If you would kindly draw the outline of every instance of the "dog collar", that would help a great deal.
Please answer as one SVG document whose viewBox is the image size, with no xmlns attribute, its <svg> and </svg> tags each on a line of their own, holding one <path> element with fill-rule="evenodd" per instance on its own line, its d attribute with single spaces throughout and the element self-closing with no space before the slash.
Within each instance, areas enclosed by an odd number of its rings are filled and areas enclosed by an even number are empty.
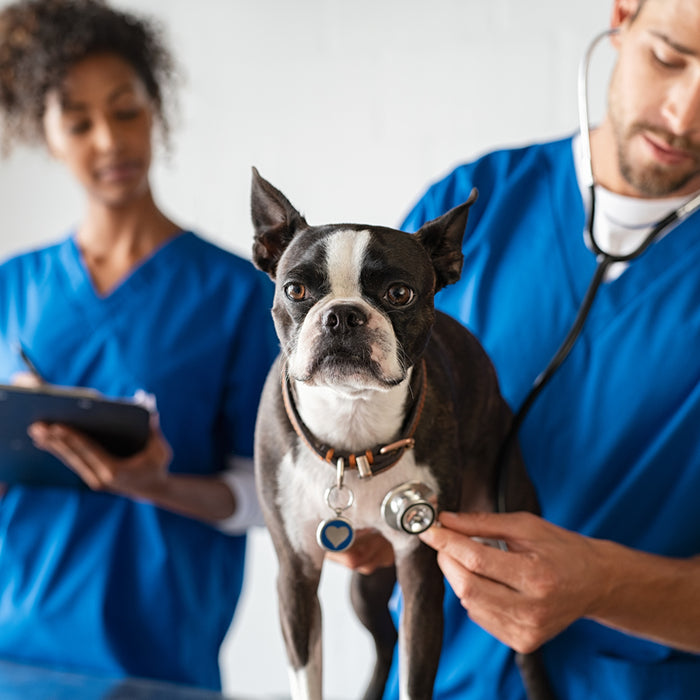
<svg viewBox="0 0 700 700">
<path fill-rule="evenodd" d="M 426 394 L 426 367 L 424 359 L 420 365 L 417 381 L 417 386 L 413 387 L 416 398 L 404 423 L 403 437 L 386 445 L 379 445 L 360 453 L 349 453 L 336 450 L 332 447 L 318 441 L 301 419 L 292 394 L 290 380 L 285 366 L 282 373 L 282 392 L 286 413 L 296 433 L 322 460 L 335 467 L 339 459 L 342 459 L 346 469 L 357 469 L 361 478 L 370 477 L 396 464 L 407 449 L 413 449 L 415 442 L 413 436 L 421 416 Z"/>
</svg>

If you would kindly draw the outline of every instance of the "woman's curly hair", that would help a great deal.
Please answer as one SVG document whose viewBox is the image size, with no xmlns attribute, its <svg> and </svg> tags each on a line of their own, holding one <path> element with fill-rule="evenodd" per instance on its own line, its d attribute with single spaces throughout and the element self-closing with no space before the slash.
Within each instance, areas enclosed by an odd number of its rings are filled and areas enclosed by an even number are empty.
<svg viewBox="0 0 700 700">
<path fill-rule="evenodd" d="M 43 118 L 47 93 L 60 87 L 69 68 L 90 54 L 106 52 L 117 54 L 131 65 L 144 84 L 153 102 L 166 139 L 170 126 L 165 113 L 166 91 L 173 86 L 175 74 L 174 62 L 162 38 L 162 30 L 151 20 L 110 8 L 101 0 L 20 0 L 0 10 L 0 122 L 3 152 L 7 153 L 15 141 L 37 143 L 43 140 Z"/>
</svg>

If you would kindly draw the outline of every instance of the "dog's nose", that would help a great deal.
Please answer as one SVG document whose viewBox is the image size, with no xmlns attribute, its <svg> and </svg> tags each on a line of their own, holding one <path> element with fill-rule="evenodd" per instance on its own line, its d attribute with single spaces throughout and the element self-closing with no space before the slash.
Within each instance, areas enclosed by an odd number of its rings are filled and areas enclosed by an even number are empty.
<svg viewBox="0 0 700 700">
<path fill-rule="evenodd" d="M 323 328 L 334 334 L 338 334 L 345 333 L 363 325 L 367 322 L 367 316 L 363 309 L 357 306 L 349 304 L 342 304 L 333 306 L 326 310 L 322 317 Z"/>
</svg>

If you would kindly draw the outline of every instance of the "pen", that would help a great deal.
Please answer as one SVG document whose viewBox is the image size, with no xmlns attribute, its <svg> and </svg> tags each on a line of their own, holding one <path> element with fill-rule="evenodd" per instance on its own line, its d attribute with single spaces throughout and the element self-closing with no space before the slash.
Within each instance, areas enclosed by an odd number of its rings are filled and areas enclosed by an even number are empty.
<svg viewBox="0 0 700 700">
<path fill-rule="evenodd" d="M 39 384 L 47 384 L 46 380 L 42 376 L 39 372 L 34 364 L 27 354 L 24 348 L 21 343 L 17 343 L 18 352 L 32 375 L 36 379 Z"/>
</svg>

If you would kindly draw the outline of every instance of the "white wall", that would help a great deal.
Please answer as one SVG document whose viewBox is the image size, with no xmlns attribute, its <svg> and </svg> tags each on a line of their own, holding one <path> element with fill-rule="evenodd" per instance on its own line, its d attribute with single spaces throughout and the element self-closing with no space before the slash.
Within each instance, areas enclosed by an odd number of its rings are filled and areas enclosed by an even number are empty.
<svg viewBox="0 0 700 700">
<path fill-rule="evenodd" d="M 180 118 L 174 133 L 172 155 L 155 166 L 154 183 L 159 200 L 173 217 L 225 246 L 248 257 L 251 243 L 248 203 L 251 164 L 286 193 L 311 223 L 346 220 L 396 226 L 425 185 L 458 163 L 493 147 L 558 136 L 574 130 L 576 122 L 576 74 L 578 58 L 591 36 L 606 26 L 612 0 L 143 0 L 114 0 L 117 5 L 160 16 L 184 72 Z M 275 561 L 267 535 L 262 530 L 252 536 L 247 583 L 239 612 L 221 655 L 225 689 L 233 695 L 259 698 L 286 695 L 286 669 L 276 618 Z M 81 195 L 64 174 L 42 154 L 21 149 L 0 165 L 0 257 L 29 245 L 54 239 L 72 225 L 81 212 Z M 347 601 L 347 574 L 334 565 L 324 571 L 322 594 L 326 626 L 325 655 L 327 693 L 332 699 L 357 698 L 369 672 L 370 644 L 350 613 Z M 594 104 L 603 103 L 604 86 L 597 80 Z"/>
</svg>

